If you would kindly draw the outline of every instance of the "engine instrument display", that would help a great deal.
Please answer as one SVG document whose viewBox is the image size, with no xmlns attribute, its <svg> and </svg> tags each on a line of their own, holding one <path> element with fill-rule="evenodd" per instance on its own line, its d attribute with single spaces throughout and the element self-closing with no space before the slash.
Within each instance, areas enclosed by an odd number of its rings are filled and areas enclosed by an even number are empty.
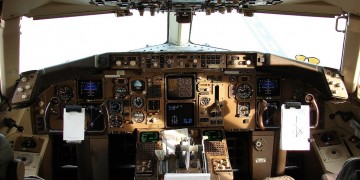
<svg viewBox="0 0 360 180">
<path fill-rule="evenodd" d="M 159 132 L 156 132 L 152 131 L 150 132 L 140 132 L 140 142 L 155 142 L 159 141 Z"/>
<path fill-rule="evenodd" d="M 253 91 L 252 87 L 248 84 L 241 84 L 237 87 L 235 97 L 236 95 L 236 99 L 241 100 L 247 99 L 251 97 L 252 95 L 252 91 Z"/>
<path fill-rule="evenodd" d="M 177 100 L 194 99 L 195 95 L 195 88 L 194 75 L 168 75 L 166 78 L 166 96 L 168 100 Z"/>
<path fill-rule="evenodd" d="M 167 103 L 166 106 L 166 120 L 167 126 L 171 127 L 178 126 L 194 126 L 194 115 L 195 107 L 194 103 Z"/>
<path fill-rule="evenodd" d="M 100 99 L 103 97 L 103 93 L 102 80 L 78 80 L 78 88 L 79 98 L 82 99 Z"/>
<path fill-rule="evenodd" d="M 264 97 L 269 97 L 280 96 L 280 82 L 279 78 L 259 78 L 257 81 L 257 95 L 260 96 Z"/>
<path fill-rule="evenodd" d="M 208 136 L 208 140 L 211 141 L 219 141 L 223 140 L 223 136 L 221 130 L 204 130 L 203 132 L 203 136 Z"/>
</svg>

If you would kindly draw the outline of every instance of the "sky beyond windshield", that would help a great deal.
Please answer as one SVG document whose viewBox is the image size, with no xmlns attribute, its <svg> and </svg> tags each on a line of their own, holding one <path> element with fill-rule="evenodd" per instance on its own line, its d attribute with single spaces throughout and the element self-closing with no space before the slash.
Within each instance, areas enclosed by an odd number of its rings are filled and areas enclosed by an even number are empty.
<svg viewBox="0 0 360 180">
<path fill-rule="evenodd" d="M 320 61 L 320 66 L 326 66 L 338 69 L 340 68 L 343 47 L 344 33 L 335 32 L 335 18 L 326 18 L 284 15 L 264 14 L 258 13 L 251 17 L 245 17 L 242 15 L 230 14 L 226 14 L 209 18 L 203 14 L 199 14 L 194 17 L 191 41 L 201 44 L 206 43 L 216 47 L 220 47 L 231 50 L 252 51 L 257 51 L 266 53 L 270 53 L 289 58 L 294 59 L 296 55 L 303 55 L 309 57 L 317 57 Z"/>
<path fill-rule="evenodd" d="M 167 13 L 158 13 L 153 17 L 147 12 L 141 18 L 138 12 L 134 12 L 132 17 L 117 17 L 113 14 L 107 14 L 33 21 L 32 19 L 24 17 L 21 22 L 20 67 L 20 72 L 43 68 L 94 55 L 109 52 L 124 52 L 144 47 L 148 45 L 155 45 L 165 43 L 167 38 Z M 320 65 L 339 69 L 340 67 L 344 34 L 335 31 L 335 18 L 321 18 L 264 14 L 256 14 L 252 17 L 245 17 L 241 14 L 236 13 L 224 14 L 214 13 L 207 17 L 204 13 L 195 13 L 190 41 L 197 44 L 207 44 L 211 46 L 238 51 L 256 51 L 274 54 L 293 59 L 298 53 L 310 57 L 316 57 L 320 59 Z"/>
</svg>

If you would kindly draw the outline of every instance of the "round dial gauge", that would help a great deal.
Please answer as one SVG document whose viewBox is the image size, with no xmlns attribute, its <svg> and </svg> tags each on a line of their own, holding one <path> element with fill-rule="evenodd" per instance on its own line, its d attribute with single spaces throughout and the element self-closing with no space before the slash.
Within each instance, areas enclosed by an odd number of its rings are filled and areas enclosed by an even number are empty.
<svg viewBox="0 0 360 180">
<path fill-rule="evenodd" d="M 132 101 L 132 103 L 133 107 L 138 108 L 142 108 L 144 105 L 144 100 L 140 97 L 135 97 Z"/>
<path fill-rule="evenodd" d="M 244 117 L 245 115 L 245 117 L 249 116 L 250 112 L 250 103 L 248 103 L 244 102 L 246 103 L 239 103 L 238 107 L 239 105 L 238 109 L 240 117 Z"/>
<path fill-rule="evenodd" d="M 125 86 L 118 86 L 115 91 L 115 98 L 125 98 L 128 94 L 128 90 L 127 86 L 123 85 Z"/>
<path fill-rule="evenodd" d="M 145 117 L 143 113 L 139 111 L 135 111 L 137 112 L 133 112 L 132 117 L 132 121 L 136 123 L 142 123 L 143 122 Z"/>
<path fill-rule="evenodd" d="M 236 92 L 236 98 L 239 99 L 247 99 L 251 97 L 253 89 L 252 91 L 252 87 L 248 84 L 240 84 L 237 89 Z"/>
<path fill-rule="evenodd" d="M 200 105 L 205 106 L 209 105 L 210 101 L 210 98 L 206 97 L 202 97 L 200 100 Z"/>
<path fill-rule="evenodd" d="M 73 90 L 69 87 L 68 86 L 64 86 L 57 89 L 57 95 L 60 99 L 64 101 L 68 101 L 72 99 L 74 95 L 74 94 Z"/>
<path fill-rule="evenodd" d="M 117 115 L 111 115 L 110 117 L 111 127 L 120 127 L 122 124 L 122 120 L 121 116 Z"/>
<path fill-rule="evenodd" d="M 111 114 L 115 114 L 122 113 L 123 111 L 123 103 L 122 101 L 110 100 L 109 103 L 109 109 Z"/>
</svg>

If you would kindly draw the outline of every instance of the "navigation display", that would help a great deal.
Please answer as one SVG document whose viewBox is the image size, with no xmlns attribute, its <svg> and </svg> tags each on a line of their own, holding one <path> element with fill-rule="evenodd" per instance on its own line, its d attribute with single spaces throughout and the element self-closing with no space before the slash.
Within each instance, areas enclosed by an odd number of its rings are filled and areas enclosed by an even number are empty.
<svg viewBox="0 0 360 180">
<path fill-rule="evenodd" d="M 103 93 L 102 80 L 78 80 L 78 88 L 79 98 L 82 99 L 100 99 L 103 97 Z"/>
<path fill-rule="evenodd" d="M 278 78 L 259 78 L 257 82 L 257 96 L 270 97 L 276 96 L 280 96 L 280 79 Z"/>
<path fill-rule="evenodd" d="M 223 140 L 222 131 L 220 130 L 204 130 L 203 132 L 203 136 L 208 136 L 208 140 L 211 141 L 219 141 Z"/>
<path fill-rule="evenodd" d="M 195 95 L 195 89 L 194 76 L 192 75 L 181 75 L 177 76 L 169 75 L 166 78 L 166 96 L 168 100 L 179 100 L 194 99 Z"/>
<path fill-rule="evenodd" d="M 171 127 L 174 126 L 193 126 L 194 124 L 194 111 L 195 107 L 194 103 L 167 103 L 166 106 L 166 118 L 167 126 Z"/>
<path fill-rule="evenodd" d="M 155 142 L 159 141 L 159 132 L 140 132 L 140 142 Z"/>
<path fill-rule="evenodd" d="M 101 103 L 89 103 L 91 104 L 85 103 L 78 104 L 82 106 L 82 108 L 85 108 L 85 114 L 86 130 L 89 131 L 103 131 L 105 128 L 104 118 L 104 114 L 102 110 L 101 109 Z"/>
</svg>

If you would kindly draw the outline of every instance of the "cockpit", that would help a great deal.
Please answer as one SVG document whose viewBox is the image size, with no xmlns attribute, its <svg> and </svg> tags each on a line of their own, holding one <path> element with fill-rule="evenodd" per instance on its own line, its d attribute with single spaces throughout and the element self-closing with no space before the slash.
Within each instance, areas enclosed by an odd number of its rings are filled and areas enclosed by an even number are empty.
<svg viewBox="0 0 360 180">
<path fill-rule="evenodd" d="M 273 177 L 301 179 L 319 179 L 342 174 L 342 166 L 350 159 L 358 157 L 360 153 L 359 144 L 358 98 L 356 93 L 359 70 L 357 60 L 360 39 L 355 25 L 359 24 L 358 12 L 345 3 L 340 5 L 334 2 L 294 2 L 285 0 L 253 1 L 212 1 L 194 0 L 154 1 L 82 0 L 54 1 L 30 1 L 33 2 L 3 1 L 3 52 L 1 76 L 2 105 L 0 131 L 11 144 L 14 158 L 20 159 L 25 166 L 25 178 L 50 179 L 125 179 L 151 180 L 199 179 L 263 179 Z M 60 62 L 44 62 L 58 55 L 68 58 L 70 54 L 94 47 L 90 53 Z M 119 30 L 109 27 L 114 21 L 84 25 L 82 21 L 110 18 L 111 13 L 120 25 Z M 145 23 L 134 27 L 131 18 L 136 22 L 145 16 L 166 20 L 166 24 Z M 77 31 L 82 35 L 84 30 L 76 27 L 100 26 L 90 30 L 81 45 L 77 45 L 79 35 L 69 36 Z M 57 33 L 55 22 L 61 24 L 60 19 L 69 19 L 73 27 L 64 27 Z M 164 28 L 160 31 L 152 31 L 151 24 Z M 164 42 L 148 44 L 155 37 Z M 333 28 L 329 34 L 320 28 L 328 29 L 330 23 Z M 290 25 L 306 25 L 307 21 L 308 27 L 294 27 Z M 94 42 L 99 37 L 108 41 Z M 274 18 L 280 18 L 277 23 L 271 22 Z M 65 46 L 58 46 L 64 38 Z M 240 15 L 244 17 L 236 17 L 225 13 Z M 58 40 L 50 39 L 56 33 Z M 81 15 L 83 19 L 70 19 Z"/>
</svg>

